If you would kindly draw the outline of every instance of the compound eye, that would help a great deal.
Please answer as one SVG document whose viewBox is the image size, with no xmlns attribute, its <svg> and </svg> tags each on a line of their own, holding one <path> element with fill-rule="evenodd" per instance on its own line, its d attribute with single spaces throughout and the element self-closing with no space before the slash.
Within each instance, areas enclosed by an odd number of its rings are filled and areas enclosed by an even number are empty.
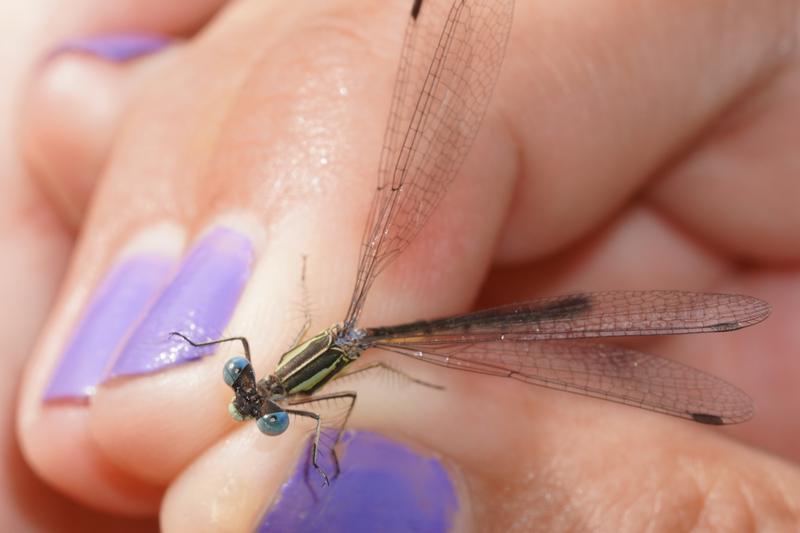
<svg viewBox="0 0 800 533">
<path fill-rule="evenodd" d="M 272 436 L 278 435 L 284 432 L 287 428 L 289 424 L 289 415 L 284 411 L 276 411 L 278 412 L 268 413 L 260 418 L 256 421 L 259 430 L 263 433 Z"/>
<path fill-rule="evenodd" d="M 228 386 L 233 387 L 243 372 L 251 368 L 250 362 L 246 359 L 242 357 L 235 357 L 228 360 L 225 365 L 223 371 L 223 379 Z"/>
<path fill-rule="evenodd" d="M 235 420 L 240 422 L 245 420 L 245 417 L 239 410 L 236 406 L 234 401 L 231 401 L 228 405 L 228 411 L 231 417 Z"/>
</svg>

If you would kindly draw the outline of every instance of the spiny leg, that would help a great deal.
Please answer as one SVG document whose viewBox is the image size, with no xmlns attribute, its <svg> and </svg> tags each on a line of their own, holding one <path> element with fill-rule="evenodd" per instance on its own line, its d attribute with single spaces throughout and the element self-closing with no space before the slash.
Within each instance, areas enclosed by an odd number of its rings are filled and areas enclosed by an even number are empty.
<svg viewBox="0 0 800 533">
<path fill-rule="evenodd" d="M 323 478 L 323 485 L 328 486 L 330 482 L 328 477 L 324 470 L 318 465 L 318 450 L 321 431 L 321 418 L 319 414 L 310 411 L 290 409 L 286 409 L 286 412 L 291 414 L 311 418 L 315 420 L 315 433 L 312 442 L 311 457 L 313 466 Z"/>
<path fill-rule="evenodd" d="M 306 268 L 307 256 L 303 255 L 302 271 L 301 276 L 302 311 L 304 318 L 304 322 L 300 330 L 291 344 L 290 349 L 298 345 L 303 339 L 309 330 L 312 322 L 311 318 L 309 298 L 308 289 L 306 283 Z"/>
<path fill-rule="evenodd" d="M 308 332 L 310 328 L 311 324 L 311 319 L 310 315 L 305 315 L 305 319 L 303 324 L 298 332 L 295 337 L 290 346 L 290 349 L 298 345 L 303 339 Z"/>
<path fill-rule="evenodd" d="M 354 370 L 344 371 L 338 374 L 330 380 L 333 381 L 365 373 L 373 370 L 380 369 L 404 379 L 412 383 L 428 387 L 437 390 L 444 390 L 443 386 L 427 382 L 414 377 L 385 363 L 381 361 L 377 361 L 356 369 Z"/>
<path fill-rule="evenodd" d="M 339 440 L 342 432 L 353 410 L 357 396 L 356 392 L 346 391 L 337 393 L 323 394 L 314 396 L 290 401 L 289 405 L 293 407 L 303 405 L 307 405 L 319 402 L 341 399 L 346 399 L 349 403 L 344 416 L 335 428 L 335 438 L 330 446 L 331 456 L 333 460 L 335 472 L 334 476 L 338 476 L 340 470 L 338 458 L 335 447 Z M 311 418 L 316 421 L 315 433 L 312 442 L 311 457 L 313 466 L 320 474 L 323 478 L 323 485 L 329 485 L 329 479 L 318 463 L 318 457 L 321 434 L 321 421 L 322 417 L 317 413 L 311 411 L 291 409 L 286 409 L 287 413 L 294 414 Z"/>
<path fill-rule="evenodd" d="M 242 343 L 243 348 L 246 359 L 251 362 L 250 349 L 248 341 L 245 337 L 233 337 L 203 342 L 196 342 L 192 340 L 185 335 L 179 332 L 171 332 L 169 336 L 178 336 L 194 347 L 205 347 L 234 341 L 238 341 Z"/>
</svg>

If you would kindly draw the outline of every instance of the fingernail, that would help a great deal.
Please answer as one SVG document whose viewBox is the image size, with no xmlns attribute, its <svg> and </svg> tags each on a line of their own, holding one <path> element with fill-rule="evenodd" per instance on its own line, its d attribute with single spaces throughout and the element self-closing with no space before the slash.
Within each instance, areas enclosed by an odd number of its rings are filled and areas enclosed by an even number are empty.
<svg viewBox="0 0 800 533">
<path fill-rule="evenodd" d="M 134 59 L 157 52 L 171 44 L 174 40 L 164 35 L 140 33 L 122 33 L 118 34 L 109 34 L 75 38 L 64 41 L 50 52 L 47 57 L 48 60 L 65 53 L 72 53 L 85 54 L 115 62 L 122 62 Z"/>
<path fill-rule="evenodd" d="M 219 339 L 230 319 L 244 287 L 250 275 L 253 258 L 253 248 L 249 239 L 240 233 L 226 228 L 217 228 L 201 238 L 189 252 L 181 264 L 179 271 L 135 330 L 121 352 L 108 377 L 114 377 L 149 373 L 197 359 L 214 353 L 213 347 L 195 348 L 182 339 L 169 334 L 178 331 L 197 342 Z"/>
<path fill-rule="evenodd" d="M 443 465 L 438 459 L 420 454 L 400 444 L 373 433 L 352 431 L 344 434 L 339 449 L 340 474 L 332 480 L 330 486 L 320 486 L 320 476 L 308 464 L 308 455 L 304 454 L 293 476 L 282 488 L 278 498 L 262 519 L 257 531 L 351 532 L 357 531 L 407 532 L 412 531 L 441 532 L 451 531 L 458 506 L 455 486 Z M 333 473 L 333 457 L 323 456 L 322 467 Z"/>
<path fill-rule="evenodd" d="M 44 401 L 63 400 L 86 400 L 94 393 L 96 385 L 101 381 L 114 357 L 127 335 L 168 280 L 175 261 L 169 258 L 155 255 L 140 255 L 125 259 L 111 270 L 97 288 L 67 346 L 44 394 Z"/>
</svg>

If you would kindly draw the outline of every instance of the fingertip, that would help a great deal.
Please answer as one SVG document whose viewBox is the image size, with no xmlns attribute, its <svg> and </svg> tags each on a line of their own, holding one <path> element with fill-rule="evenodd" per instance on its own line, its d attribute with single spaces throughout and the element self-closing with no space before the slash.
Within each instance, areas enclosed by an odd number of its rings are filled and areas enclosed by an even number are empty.
<svg viewBox="0 0 800 533">
<path fill-rule="evenodd" d="M 252 423 L 244 425 L 210 447 L 176 478 L 165 493 L 160 516 L 162 529 L 167 531 L 206 529 L 210 523 L 217 528 L 232 531 L 243 531 L 252 530 L 259 514 L 279 490 L 282 483 L 294 463 L 298 450 L 302 448 L 300 440 L 302 433 L 291 429 L 284 436 L 273 438 L 263 436 Z"/>
<path fill-rule="evenodd" d="M 125 67 L 79 54 L 58 54 L 47 61 L 34 73 L 22 108 L 21 121 L 21 147 L 24 159 L 32 176 L 38 181 L 65 221 L 73 228 L 77 227 L 86 209 L 93 189 L 109 151 L 124 104 L 128 76 Z"/>
<path fill-rule="evenodd" d="M 279 495 L 259 521 L 258 531 L 340 531 L 379 530 L 389 532 L 414 531 L 445 531 L 462 530 L 464 524 L 457 528 L 459 510 L 464 515 L 463 502 L 459 502 L 457 486 L 445 462 L 435 455 L 423 452 L 375 433 L 360 431 L 348 431 L 342 436 L 338 464 L 341 470 L 328 484 L 318 488 L 313 479 L 317 474 L 308 468 L 308 454 L 303 454 L 292 476 L 281 488 Z"/>
<path fill-rule="evenodd" d="M 89 435 L 87 413 L 84 407 L 65 403 L 39 412 L 18 423 L 18 435 L 21 448 L 26 461 L 42 479 L 72 499 L 98 510 L 131 516 L 151 516 L 156 515 L 164 488 L 131 479 L 106 460 L 93 443 Z"/>
<path fill-rule="evenodd" d="M 99 388 L 89 411 L 89 423 L 93 441 L 106 457 L 129 476 L 156 485 L 167 485 L 195 458 L 230 428 L 231 421 L 221 400 L 218 409 L 209 408 L 212 401 L 218 399 L 214 389 L 218 379 L 217 372 L 209 371 L 208 365 L 202 364 L 151 375 L 146 379 L 121 379 Z M 209 361 L 216 371 L 216 361 Z M 177 399 L 193 399 L 186 402 Z"/>
</svg>

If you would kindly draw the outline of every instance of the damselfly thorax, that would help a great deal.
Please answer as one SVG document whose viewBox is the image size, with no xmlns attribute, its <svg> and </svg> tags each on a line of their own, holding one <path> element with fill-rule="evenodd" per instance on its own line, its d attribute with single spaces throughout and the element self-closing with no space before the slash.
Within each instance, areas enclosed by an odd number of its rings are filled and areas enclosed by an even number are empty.
<svg viewBox="0 0 800 533">
<path fill-rule="evenodd" d="M 359 339 L 363 337 L 363 332 L 359 330 L 344 330 L 341 324 L 336 324 L 303 342 L 286 352 L 280 359 L 274 373 L 274 378 L 279 381 L 289 395 L 304 393 L 310 394 L 319 389 L 349 364 L 357 359 L 366 346 L 359 343 Z"/>
</svg>

